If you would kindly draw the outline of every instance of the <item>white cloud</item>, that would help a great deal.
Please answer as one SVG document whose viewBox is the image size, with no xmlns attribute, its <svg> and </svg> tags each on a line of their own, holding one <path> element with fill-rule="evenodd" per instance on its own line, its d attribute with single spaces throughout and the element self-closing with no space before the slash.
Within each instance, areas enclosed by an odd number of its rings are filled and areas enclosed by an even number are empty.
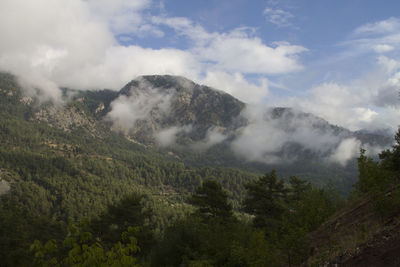
<svg viewBox="0 0 400 267">
<path fill-rule="evenodd" d="M 353 130 L 367 129 L 371 130 L 388 129 L 394 133 L 400 123 L 399 117 L 400 99 L 399 95 L 400 89 L 400 64 L 398 60 L 387 56 L 379 55 L 376 59 L 373 69 L 354 79 L 346 82 L 328 82 L 319 84 L 306 91 L 302 96 L 285 98 L 273 104 L 278 105 L 287 105 L 308 112 L 312 113 L 325 119 L 331 123 Z"/>
<path fill-rule="evenodd" d="M 39 89 L 39 94 L 50 99 L 59 99 L 60 93 L 56 87 L 72 87 L 76 89 L 94 89 L 103 88 L 118 89 L 137 76 L 145 74 L 163 74 L 182 75 L 194 80 L 213 79 L 202 76 L 208 73 L 225 73 L 230 77 L 234 77 L 235 88 L 225 90 L 238 92 L 238 84 L 248 88 L 251 101 L 266 94 L 266 83 L 260 80 L 260 85 L 255 85 L 246 81 L 244 74 L 281 74 L 301 70 L 302 66 L 298 59 L 298 55 L 307 50 L 303 47 L 284 43 L 269 46 L 254 36 L 254 29 L 239 28 L 227 33 L 210 32 L 186 18 L 170 18 L 145 15 L 145 10 L 152 5 L 151 0 L 122 1 L 100 0 L 73 0 L 69 1 L 41 0 L 35 1 L 5 0 L 0 2 L 0 71 L 8 71 L 20 76 L 27 88 L 31 88 L 31 95 Z M 187 36 L 192 42 L 188 49 L 163 48 L 159 49 L 145 48 L 133 45 L 127 46 L 120 45 L 117 40 L 122 40 L 149 35 L 159 37 L 165 36 L 160 26 L 166 26 L 172 28 L 180 38 Z"/>
<path fill-rule="evenodd" d="M 276 47 L 272 47 L 265 45 L 258 37 L 249 37 L 243 29 L 238 29 L 227 34 L 222 34 L 215 37 L 205 46 L 196 48 L 196 51 L 203 59 L 214 63 L 217 68 L 234 72 L 266 74 L 279 74 L 302 70 L 302 66 L 297 59 L 297 55 L 308 50 L 301 46 L 286 44 L 280 45 Z"/>
<path fill-rule="evenodd" d="M 334 162 L 336 162 L 342 165 L 343 166 L 345 166 L 349 160 L 355 158 L 359 153 L 361 146 L 361 142 L 355 138 L 349 138 L 342 141 L 337 148 L 335 152 L 331 155 L 330 160 Z"/>
<path fill-rule="evenodd" d="M 184 126 L 174 126 L 169 128 L 163 129 L 162 130 L 155 133 L 154 135 L 156 139 L 156 140 L 161 147 L 165 147 L 173 145 L 177 144 L 176 143 L 176 139 L 178 134 L 183 133 L 188 133 L 192 131 L 192 126 L 190 125 L 186 125 Z"/>
<path fill-rule="evenodd" d="M 142 31 L 143 23 L 144 19 L 140 11 L 150 6 L 151 0 L 86 0 L 93 14 L 99 17 L 99 20 L 106 20 L 109 26 L 113 33 L 118 34 L 123 34 L 134 33 Z M 159 30 L 157 34 L 160 34 Z M 153 29 L 150 30 L 153 32 Z"/>
<path fill-rule="evenodd" d="M 289 12 L 282 9 L 276 9 L 268 7 L 264 10 L 263 14 L 267 17 L 268 21 L 280 27 L 287 27 L 292 25 L 290 21 L 294 16 Z"/>
<path fill-rule="evenodd" d="M 148 74 L 174 74 L 195 77 L 201 66 L 191 53 L 176 49 L 148 49 L 137 46 L 122 46 L 118 44 L 110 30 L 121 13 L 129 13 L 129 17 L 135 17 L 139 11 L 147 6 L 149 1 L 83 1 L 77 0 L 63 1 L 40 0 L 33 2 L 18 0 L 12 1 L 6 0 L 0 2 L 0 33 L 2 37 L 0 41 L 0 70 L 12 72 L 20 77 L 30 94 L 37 94 L 47 99 L 59 99 L 60 95 L 58 87 L 62 86 L 80 89 L 97 89 L 102 88 L 119 89 L 126 83 L 139 75 Z M 124 20 L 124 27 L 132 26 L 138 34 L 142 31 L 155 31 L 154 27 L 139 23 L 143 18 L 139 17 L 136 22 Z M 127 32 L 122 27 L 118 27 L 118 32 Z"/>
<path fill-rule="evenodd" d="M 187 18 L 181 17 L 161 17 L 154 16 L 151 21 L 156 25 L 165 25 L 173 29 L 180 35 L 184 35 L 196 41 L 197 45 L 203 45 L 203 43 L 214 37 L 218 35 L 218 33 L 208 33 L 204 28 L 199 25 L 195 25 L 192 21 Z"/>
<path fill-rule="evenodd" d="M 171 27 L 176 30 L 179 34 L 184 35 L 193 41 L 193 46 L 190 50 L 198 59 L 201 62 L 208 63 L 207 67 L 216 69 L 220 71 L 225 71 L 246 73 L 269 74 L 279 74 L 302 70 L 302 66 L 298 61 L 298 55 L 308 50 L 304 47 L 287 43 L 276 43 L 275 47 L 269 46 L 263 43 L 261 39 L 253 36 L 254 29 L 246 27 L 237 28 L 227 33 L 219 33 L 215 32 L 211 33 L 206 32 L 201 26 L 195 25 L 189 20 L 185 18 L 174 18 L 154 17 L 153 22 Z"/>
<path fill-rule="evenodd" d="M 253 122 L 255 123 L 251 123 L 241 131 L 240 135 L 234 140 L 232 144 L 232 148 L 236 155 L 243 157 L 249 161 L 255 161 L 269 163 L 276 163 L 283 159 L 274 154 L 282 150 L 283 146 L 287 139 L 286 133 L 282 130 L 272 125 L 265 123 Z"/>
<path fill-rule="evenodd" d="M 384 20 L 372 23 L 369 23 L 361 26 L 356 29 L 355 29 L 354 33 L 357 34 L 386 34 L 395 32 L 399 30 L 400 28 L 400 20 L 397 18 L 391 17 L 391 18 Z"/>
<path fill-rule="evenodd" d="M 213 87 L 224 91 L 232 95 L 242 101 L 246 103 L 260 103 L 265 99 L 268 94 L 268 83 L 267 79 L 261 79 L 259 85 L 250 83 L 247 81 L 241 73 L 237 73 L 231 74 L 224 72 L 219 71 L 211 72 L 213 71 L 208 71 L 205 77 L 201 82 Z"/>
<path fill-rule="evenodd" d="M 207 130 L 207 131 L 206 135 L 204 139 L 191 145 L 191 148 L 197 150 L 201 150 L 199 151 L 205 150 L 213 146 L 222 142 L 227 139 L 227 136 L 223 133 L 223 129 L 216 127 L 212 127 Z"/>
<path fill-rule="evenodd" d="M 373 48 L 377 53 L 384 53 L 392 51 L 395 49 L 393 46 L 385 44 L 376 44 L 378 45 L 374 45 Z"/>
<path fill-rule="evenodd" d="M 60 76 L 58 79 L 60 83 L 66 86 L 82 89 L 91 89 L 102 88 L 119 89 L 129 81 L 140 75 L 157 74 L 166 74 L 179 75 L 191 77 L 197 76 L 201 66 L 198 63 L 190 53 L 176 49 L 157 49 L 143 48 L 139 46 L 120 46 L 116 45 L 107 49 L 102 64 L 84 66 L 83 68 L 77 69 L 71 69 L 68 76 Z"/>
<path fill-rule="evenodd" d="M 343 43 L 351 48 L 351 53 L 359 55 L 360 54 L 371 53 L 369 52 L 373 51 L 380 54 L 391 52 L 396 50 L 400 48 L 400 19 L 392 17 L 391 18 L 373 23 L 369 23 L 361 26 L 354 30 L 351 36 L 353 38 Z"/>
<path fill-rule="evenodd" d="M 400 62 L 392 58 L 391 58 L 384 56 L 379 56 L 377 60 L 378 65 L 385 71 L 387 75 L 391 75 L 393 72 L 397 71 L 400 67 Z"/>
<path fill-rule="evenodd" d="M 324 157 L 331 152 L 329 151 L 336 147 L 340 141 L 341 137 L 334 133 L 334 129 L 326 128 L 326 122 L 316 117 L 292 110 L 283 110 L 279 116 L 259 106 L 248 106 L 243 115 L 249 120 L 249 124 L 241 130 L 239 135 L 232 143 L 232 149 L 236 155 L 243 157 L 250 161 L 255 161 L 267 163 L 283 163 L 295 160 L 292 152 L 290 155 L 282 154 L 287 147 L 295 144 L 301 145 L 301 149 L 309 150 L 317 155 Z"/>
<path fill-rule="evenodd" d="M 13 1 L 6 0 L 0 2 L 0 33 L 2 37 L 0 41 L 0 70 L 12 72 L 22 77 L 26 84 L 33 88 L 38 87 L 43 93 L 50 92 L 53 96 L 58 94 L 54 92 L 54 84 L 60 85 L 54 76 L 69 75 L 62 70 L 69 69 L 80 69 L 87 64 L 100 64 L 103 52 L 114 43 L 114 39 L 103 23 L 95 20 L 91 14 L 87 3 L 80 1 L 59 1 L 39 0 L 34 2 L 17 0 Z"/>
<path fill-rule="evenodd" d="M 136 124 L 139 120 L 144 120 L 149 117 L 150 114 L 155 108 L 160 116 L 162 116 L 169 113 L 171 104 L 172 94 L 165 94 L 156 88 L 150 87 L 143 80 L 139 84 L 139 89 L 132 91 L 130 96 L 121 95 L 110 104 L 111 110 L 107 115 L 106 119 L 111 121 L 114 127 L 124 132 L 128 132 L 130 130 L 135 128 Z"/>
<path fill-rule="evenodd" d="M 368 102 L 363 102 L 370 98 L 370 92 L 364 92 L 359 88 L 355 88 L 335 83 L 325 83 L 312 88 L 307 93 L 307 97 L 303 98 L 292 98 L 288 100 L 289 105 L 304 111 L 312 113 L 325 119 L 331 123 L 345 127 L 356 131 L 372 121 L 373 117 L 377 115 L 377 113 L 368 107 Z"/>
</svg>

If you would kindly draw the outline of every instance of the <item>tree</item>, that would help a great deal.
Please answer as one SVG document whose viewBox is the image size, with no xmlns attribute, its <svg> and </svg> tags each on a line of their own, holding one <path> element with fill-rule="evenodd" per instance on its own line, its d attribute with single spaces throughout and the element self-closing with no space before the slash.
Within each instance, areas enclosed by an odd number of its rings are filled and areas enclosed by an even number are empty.
<svg viewBox="0 0 400 267">
<path fill-rule="evenodd" d="M 301 200 L 304 196 L 307 191 L 311 190 L 312 187 L 310 183 L 297 177 L 293 176 L 289 178 L 290 190 L 290 200 L 294 202 L 297 202 Z"/>
<path fill-rule="evenodd" d="M 203 182 L 202 187 L 197 188 L 195 192 L 189 200 L 189 203 L 197 207 L 199 212 L 203 217 L 220 218 L 226 219 L 231 218 L 233 214 L 231 205 L 228 201 L 227 193 L 223 190 L 221 184 L 215 181 L 211 180 L 207 180 Z"/>
<path fill-rule="evenodd" d="M 383 151 L 379 154 L 379 156 L 382 161 L 382 166 L 385 168 L 395 172 L 398 176 L 400 173 L 400 127 L 397 133 L 396 132 L 395 138 L 396 144 L 394 145 L 393 146 L 391 150 L 387 150 Z"/>
<path fill-rule="evenodd" d="M 232 214 L 232 207 L 228 202 L 227 195 L 223 190 L 220 184 L 211 180 L 206 180 L 195 192 L 189 200 L 197 208 L 196 212 L 181 220 L 176 221 L 173 225 L 167 228 L 161 240 L 155 248 L 152 259 L 152 266 L 231 266 L 235 267 L 258 266 L 274 266 L 276 259 L 272 252 L 273 250 L 268 242 L 264 239 L 265 233 L 261 230 L 256 230 L 234 218 Z"/>
<path fill-rule="evenodd" d="M 78 227 L 71 225 L 69 228 L 69 234 L 59 246 L 55 240 L 49 240 L 43 245 L 40 241 L 36 240 L 31 246 L 30 250 L 34 253 L 34 264 L 37 266 L 109 266 L 138 266 L 136 260 L 135 255 L 139 250 L 136 239 L 134 235 L 137 229 L 132 227 L 128 228 L 127 232 L 123 232 L 121 236 L 121 240 L 108 249 L 95 239 L 93 235 L 87 231 L 87 223 L 83 223 Z"/>
<path fill-rule="evenodd" d="M 253 222 L 255 227 L 267 229 L 269 233 L 276 232 L 281 217 L 287 209 L 287 195 L 289 191 L 286 187 L 283 180 L 277 178 L 275 170 L 274 170 L 266 174 L 257 180 L 249 183 L 245 185 L 247 193 L 243 206 L 244 206 L 244 211 L 255 216 Z"/>
<path fill-rule="evenodd" d="M 306 230 L 303 228 L 296 225 L 288 218 L 284 218 L 282 225 L 280 230 L 281 232 L 280 238 L 278 246 L 281 251 L 287 256 L 287 260 L 288 266 L 297 266 L 303 261 L 307 254 L 308 250 L 308 246 L 306 236 Z"/>
<path fill-rule="evenodd" d="M 144 210 L 142 203 L 143 195 L 134 193 L 125 197 L 116 204 L 108 207 L 107 211 L 91 222 L 90 226 L 94 234 L 101 239 L 103 244 L 107 246 L 111 246 L 120 240 L 122 233 L 127 231 L 129 227 L 136 227 L 138 230 L 135 235 L 138 239 L 138 243 L 141 248 L 140 255 L 145 254 L 150 251 L 154 241 L 154 237 L 149 225 L 146 223 L 151 216 L 152 212 L 148 210 Z"/>
</svg>

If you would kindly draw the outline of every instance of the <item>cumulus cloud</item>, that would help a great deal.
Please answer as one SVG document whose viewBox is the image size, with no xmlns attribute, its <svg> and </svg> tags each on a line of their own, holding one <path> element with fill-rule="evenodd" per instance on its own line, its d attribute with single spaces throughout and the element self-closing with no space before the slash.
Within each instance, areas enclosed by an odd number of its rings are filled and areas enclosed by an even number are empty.
<svg viewBox="0 0 400 267">
<path fill-rule="evenodd" d="M 317 115 L 334 124 L 354 130 L 368 129 L 372 131 L 383 129 L 390 129 L 390 134 L 394 134 L 400 122 L 398 117 L 400 100 L 399 94 L 400 90 L 400 62 L 395 58 L 384 55 L 380 55 L 376 57 L 373 69 L 349 81 L 336 82 L 332 81 L 318 84 L 305 91 L 305 94 L 294 97 L 283 98 L 274 102 L 275 105 L 287 105 Z"/>
<path fill-rule="evenodd" d="M 353 88 L 348 86 L 335 83 L 324 83 L 310 89 L 307 93 L 307 97 L 303 98 L 292 98 L 287 101 L 289 105 L 297 108 L 320 116 L 331 123 L 345 127 L 354 130 L 359 130 L 365 125 L 371 122 L 377 114 L 374 110 L 370 109 L 365 101 L 371 97 L 371 92 L 366 91 L 362 91 L 362 88 Z"/>
<path fill-rule="evenodd" d="M 68 87 L 72 87 L 82 89 L 96 89 L 100 88 L 119 89 L 136 76 L 152 74 L 165 74 L 189 76 L 196 76 L 199 67 L 196 61 L 190 53 L 180 50 L 171 48 L 159 49 L 143 48 L 139 46 L 120 46 L 116 45 L 108 48 L 103 59 L 103 63 L 98 65 L 89 65 L 83 68 L 69 71 L 69 75 L 58 78 L 62 84 Z"/>
<path fill-rule="evenodd" d="M 237 29 L 229 33 L 220 35 L 213 38 L 207 46 L 196 48 L 197 52 L 206 60 L 214 62 L 217 68 L 235 72 L 236 71 L 246 73 L 259 73 L 272 74 L 287 73 L 301 70 L 302 66 L 297 59 L 297 55 L 308 50 L 302 46 L 292 45 L 286 43 L 273 47 L 265 45 L 258 37 L 251 37 L 242 29 Z M 240 54 L 240 60 L 237 59 Z"/>
<path fill-rule="evenodd" d="M 303 66 L 299 63 L 297 55 L 308 50 L 305 47 L 286 43 L 277 43 L 275 47 L 264 44 L 260 38 L 253 36 L 254 29 L 246 27 L 237 28 L 227 33 L 216 33 L 218 32 L 209 33 L 200 26 L 194 24 L 189 20 L 185 18 L 174 18 L 154 17 L 153 21 L 158 24 L 167 25 L 175 30 L 180 34 L 186 36 L 193 41 L 193 46 L 190 50 L 202 62 L 212 63 L 207 67 L 233 72 L 275 74 L 286 73 L 301 70 Z M 241 60 L 237 60 L 239 55 Z"/>
<path fill-rule="evenodd" d="M 234 96 L 243 102 L 252 104 L 257 103 L 261 103 L 267 97 L 268 93 L 268 82 L 266 78 L 260 79 L 259 84 L 254 84 L 247 81 L 242 74 L 237 72 L 232 74 L 220 71 L 208 71 L 204 79 L 201 80 L 201 82 L 208 85 L 213 87 L 224 91 Z"/>
<path fill-rule="evenodd" d="M 61 74 L 69 75 L 62 70 L 77 68 L 79 69 L 87 64 L 98 64 L 100 55 L 110 46 L 114 43 L 114 39 L 103 23 L 97 21 L 92 17 L 87 3 L 82 1 L 57 1 L 41 0 L 33 2 L 4 0 L 0 4 L 0 33 L 2 37 L 0 43 L 0 70 L 9 71 L 21 77 L 29 87 L 39 89 L 43 94 L 50 93 L 50 96 L 56 96 L 54 84 L 59 85 L 57 79 Z M 91 42 L 87 40 L 97 40 Z"/>
<path fill-rule="evenodd" d="M 147 49 L 137 46 L 121 46 L 117 42 L 112 31 L 115 19 L 122 20 L 119 16 L 122 12 L 130 12 L 128 17 L 136 17 L 138 11 L 147 5 L 149 1 L 59 1 L 41 0 L 27 3 L 23 1 L 1 1 L 0 6 L 0 33 L 2 37 L 0 44 L 0 70 L 9 71 L 20 76 L 27 88 L 36 88 L 44 95 L 48 95 L 52 98 L 58 98 L 57 87 L 62 86 L 80 89 L 97 89 L 102 88 L 119 89 L 128 81 L 139 75 L 148 74 L 177 74 L 191 76 L 196 76 L 198 63 L 190 53 L 176 49 Z M 140 17 L 136 23 L 126 20 L 122 24 L 133 26 L 140 24 Z M 120 26 L 117 32 L 126 32 Z M 140 26 L 146 27 L 144 23 Z"/>
<path fill-rule="evenodd" d="M 143 27 L 147 25 L 145 23 L 143 26 L 144 19 L 140 11 L 150 6 L 151 2 L 150 0 L 136 0 L 132 1 L 120 0 L 86 0 L 92 11 L 95 16 L 99 17 L 99 20 L 106 20 L 109 26 L 113 33 L 118 34 L 125 34 L 141 32 Z M 154 31 L 150 28 L 150 32 Z"/>
<path fill-rule="evenodd" d="M 388 85 L 387 85 L 380 88 L 374 100 L 374 104 L 379 107 L 395 107 L 395 108 L 400 106 L 399 96 L 400 88 L 400 84 L 396 84 L 392 86 Z M 400 76 L 400 74 L 396 76 Z"/>
<path fill-rule="evenodd" d="M 18 0 L 5 0 L 0 2 L 0 71 L 9 71 L 19 76 L 30 93 L 53 99 L 59 99 L 60 95 L 57 87 L 71 87 L 77 89 L 96 89 L 107 88 L 116 90 L 135 77 L 145 74 L 164 74 L 181 75 L 196 80 L 215 80 L 211 76 L 203 77 L 208 72 L 225 73 L 234 78 L 236 88 L 241 84 L 249 89 L 249 95 L 263 96 L 262 90 L 266 88 L 265 82 L 261 81 L 259 85 L 253 85 L 246 81 L 244 74 L 264 75 L 269 74 L 281 74 L 301 70 L 302 66 L 297 57 L 307 48 L 287 43 L 277 44 L 270 46 L 254 35 L 256 30 L 248 28 L 238 28 L 228 32 L 208 32 L 201 26 L 194 23 L 187 18 L 152 16 L 145 11 L 152 6 L 151 0 L 122 1 L 94 0 L 76 0 L 66 1 L 40 0 L 33 2 Z M 155 49 L 132 45 L 120 45 L 126 41 L 131 42 L 136 38 L 147 36 L 163 37 L 165 27 L 172 29 L 178 38 L 187 38 L 191 41 L 186 49 L 163 48 Z M 243 96 L 244 90 L 226 89 Z"/>
</svg>

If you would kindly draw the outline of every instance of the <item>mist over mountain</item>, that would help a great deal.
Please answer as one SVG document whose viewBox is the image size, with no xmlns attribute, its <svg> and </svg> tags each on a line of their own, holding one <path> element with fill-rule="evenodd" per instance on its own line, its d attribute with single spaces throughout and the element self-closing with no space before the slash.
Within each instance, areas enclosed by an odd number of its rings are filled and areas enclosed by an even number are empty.
<svg viewBox="0 0 400 267">
<path fill-rule="evenodd" d="M 168 76 L 143 76 L 129 83 L 119 92 L 118 97 L 111 102 L 111 109 L 106 117 L 113 125 L 117 129 L 124 131 L 131 137 L 143 143 L 153 143 L 164 146 L 173 145 L 178 135 L 181 143 L 185 140 L 193 142 L 202 140 L 208 136 L 212 139 L 216 135 L 223 135 L 233 132 L 242 122 L 238 121 L 240 113 L 246 105 L 227 94 L 209 87 L 196 84 L 185 78 L 166 75 Z"/>
<path fill-rule="evenodd" d="M 105 90 L 91 91 L 83 91 L 63 88 L 63 102 L 42 102 L 34 97 L 22 96 L 19 103 L 34 106 L 34 113 L 29 119 L 41 122 L 73 134 L 83 131 L 87 132 L 94 138 L 104 138 L 107 128 L 123 135 L 127 140 L 162 154 L 168 155 L 191 166 L 222 166 L 238 168 L 249 171 L 262 173 L 275 169 L 284 176 L 298 175 L 322 186 L 331 181 L 343 192 L 348 192 L 357 177 L 356 158 L 359 154 L 360 148 L 365 148 L 370 155 L 375 155 L 384 148 L 389 147 L 394 140 L 383 133 L 363 131 L 354 132 L 339 126 L 333 125 L 316 115 L 285 107 L 266 107 L 244 103 L 228 94 L 213 88 L 195 83 L 183 77 L 166 75 L 139 76 L 118 91 Z"/>
<path fill-rule="evenodd" d="M 367 133 L 363 131 L 353 132 L 342 127 L 333 125 L 315 115 L 290 108 L 280 107 L 274 108 L 248 105 L 223 92 L 216 89 L 194 83 L 186 78 L 166 75 L 162 76 L 141 76 L 127 84 L 109 103 L 109 110 L 104 115 L 104 119 L 112 124 L 114 130 L 121 131 L 131 138 L 141 143 L 164 147 L 187 146 L 195 150 L 203 150 L 218 144 L 223 144 L 237 156 L 246 160 L 267 163 L 286 163 L 295 161 L 300 158 L 336 162 L 344 166 L 350 160 L 357 155 L 361 146 L 372 151 L 380 150 L 390 144 L 390 140 L 383 135 Z"/>
<path fill-rule="evenodd" d="M 118 91 L 103 90 L 95 91 L 76 91 L 69 89 L 64 90 L 65 105 L 45 105 L 35 113 L 35 118 L 67 131 L 72 131 L 83 128 L 90 131 L 93 136 L 102 137 L 104 127 L 121 134 L 130 141 L 172 156 L 192 166 L 228 166 L 256 172 L 265 172 L 274 168 L 285 176 L 298 175 L 321 185 L 327 184 L 331 179 L 344 191 L 348 191 L 355 180 L 357 171 L 355 159 L 358 155 L 361 148 L 366 149 L 368 154 L 374 155 L 383 149 L 390 146 L 393 141 L 392 137 L 378 132 L 359 131 L 354 132 L 342 127 L 332 124 L 316 115 L 285 107 L 267 107 L 243 103 L 228 94 L 213 88 L 195 83 L 183 77 L 166 75 L 139 76 Z"/>
<path fill-rule="evenodd" d="M 119 91 L 104 90 L 86 91 L 62 88 L 62 101 L 46 101 L 25 94 L 13 75 L 0 73 L 1 116 L 0 127 L 2 146 L 0 150 L 0 193 L 4 203 L 12 202 L 29 211 L 34 224 L 27 223 L 13 206 L 1 206 L 2 225 L 11 229 L 16 223 L 22 228 L 21 233 L 33 233 L 23 239 L 25 243 L 12 245 L 13 236 L 3 236 L 12 251 L 16 247 L 24 247 L 29 254 L 28 246 L 36 239 L 37 224 L 45 215 L 52 219 L 46 222 L 49 226 L 63 228 L 56 222 L 71 222 L 90 216 L 95 227 L 104 214 L 103 208 L 119 201 L 122 197 L 142 191 L 146 194 L 141 201 L 147 210 L 154 210 L 155 215 L 149 218 L 148 226 L 158 232 L 165 231 L 172 222 L 185 217 L 184 213 L 191 209 L 185 201 L 192 194 L 203 194 L 196 187 L 207 185 L 227 188 L 229 194 L 223 194 L 229 201 L 228 207 L 234 207 L 238 212 L 246 196 L 247 185 L 253 183 L 259 174 L 266 173 L 264 177 L 276 178 L 276 173 L 285 178 L 278 181 L 281 186 L 304 186 L 325 200 L 311 201 L 317 205 L 313 210 L 320 212 L 320 204 L 340 203 L 339 194 L 346 196 L 358 180 L 357 160 L 360 148 L 365 148 L 372 153 L 390 144 L 393 140 L 380 132 L 359 131 L 355 132 L 332 124 L 316 115 L 285 107 L 263 107 L 246 104 L 219 90 L 197 84 L 183 77 L 171 76 L 142 76 L 131 81 Z M 146 238 L 138 236 L 139 246 L 151 251 Z M 121 216 L 127 216 L 126 207 L 121 205 Z M 41 238 L 46 241 L 53 234 L 44 234 Z M 304 205 L 307 210 L 312 206 L 311 202 Z M 10 261 L 15 258 L 2 255 Z"/>
<path fill-rule="evenodd" d="M 400 37 L 400 1 L 324 1 L 266 0 L 242 1 L 84 0 L 0 0 L 0 266 L 332 266 L 399 266 L 400 240 Z"/>
</svg>

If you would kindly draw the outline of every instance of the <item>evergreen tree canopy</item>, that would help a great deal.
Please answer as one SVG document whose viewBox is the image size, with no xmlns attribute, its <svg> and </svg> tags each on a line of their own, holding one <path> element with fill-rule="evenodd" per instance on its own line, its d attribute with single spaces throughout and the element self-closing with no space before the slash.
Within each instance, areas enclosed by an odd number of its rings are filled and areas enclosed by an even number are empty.
<svg viewBox="0 0 400 267">
<path fill-rule="evenodd" d="M 279 221 L 282 215 L 287 208 L 286 201 L 287 195 L 289 191 L 285 186 L 284 181 L 277 178 L 275 170 L 274 170 L 266 174 L 257 180 L 249 183 L 245 187 L 247 190 L 247 195 L 243 203 L 244 211 L 255 216 L 253 223 L 256 227 L 263 228 L 276 228 L 276 222 Z"/>
<path fill-rule="evenodd" d="M 190 203 L 198 208 L 198 210 L 203 216 L 210 217 L 228 218 L 232 217 L 232 207 L 228 200 L 227 194 L 222 188 L 221 184 L 215 181 L 211 180 L 207 180 L 203 182 L 201 187 L 197 188 L 195 192 L 189 200 Z"/>
</svg>

